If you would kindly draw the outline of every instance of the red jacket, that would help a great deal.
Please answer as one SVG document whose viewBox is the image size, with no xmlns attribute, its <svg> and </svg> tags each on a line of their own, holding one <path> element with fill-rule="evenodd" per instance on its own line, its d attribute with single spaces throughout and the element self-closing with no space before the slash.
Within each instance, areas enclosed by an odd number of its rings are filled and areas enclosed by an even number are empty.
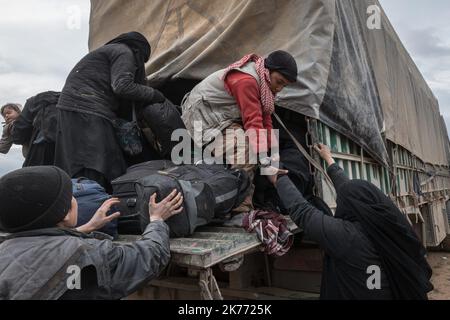
<svg viewBox="0 0 450 320">
<path fill-rule="evenodd" d="M 231 71 L 227 76 L 225 80 L 225 84 L 229 89 L 236 100 L 241 112 L 241 114 L 244 130 L 255 129 L 257 132 L 257 139 L 250 139 L 250 145 L 253 151 L 257 154 L 263 152 L 269 152 L 271 141 L 272 119 L 270 114 L 263 114 L 260 98 L 259 84 L 255 78 L 248 74 L 238 71 Z M 265 134 L 261 129 L 267 130 L 267 137 Z"/>
</svg>

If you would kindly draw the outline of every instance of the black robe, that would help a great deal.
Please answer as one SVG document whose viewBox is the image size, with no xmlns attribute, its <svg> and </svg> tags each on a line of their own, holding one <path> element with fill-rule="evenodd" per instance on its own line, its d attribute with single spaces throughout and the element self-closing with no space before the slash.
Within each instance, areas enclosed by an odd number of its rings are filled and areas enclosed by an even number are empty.
<svg viewBox="0 0 450 320">
<path fill-rule="evenodd" d="M 354 202 L 353 196 L 360 196 L 356 190 L 350 184 L 371 185 L 364 181 L 350 181 L 341 168 L 335 164 L 328 169 L 328 173 L 332 179 L 338 194 L 338 205 L 335 217 L 325 215 L 310 204 L 295 187 L 286 175 L 279 178 L 277 184 L 278 194 L 288 210 L 293 221 L 304 230 L 305 236 L 318 243 L 325 253 L 321 290 L 321 299 L 333 300 L 348 299 L 380 299 L 384 300 L 395 299 L 426 299 L 426 293 L 432 289 L 430 281 L 431 271 L 424 257 L 425 250 L 401 214 L 392 202 L 372 185 L 364 193 L 376 193 L 378 198 L 371 205 L 367 199 L 365 204 L 354 206 L 348 205 Z M 380 271 L 380 289 L 370 290 L 366 283 L 371 275 L 369 266 L 378 266 Z M 368 210 L 376 210 L 367 215 Z M 400 257 L 399 261 L 395 261 L 396 257 Z M 343 190 L 351 192 L 346 194 Z M 367 216 L 371 218 L 361 218 Z"/>
<path fill-rule="evenodd" d="M 56 146 L 55 165 L 63 169 L 71 176 L 75 176 L 80 172 L 91 170 L 101 175 L 109 182 L 126 172 L 127 165 L 122 151 L 117 141 L 114 128 L 112 123 L 118 116 L 129 119 L 131 114 L 130 101 L 135 101 L 138 106 L 152 104 L 155 90 L 142 84 L 145 79 L 143 75 L 144 63 L 148 58 L 150 47 L 146 50 L 145 54 L 139 55 L 139 50 L 129 46 L 131 42 L 116 42 L 105 45 L 85 56 L 73 69 L 67 79 L 58 104 L 58 128 Z M 122 36 L 117 40 L 127 39 L 128 35 Z"/>
<path fill-rule="evenodd" d="M 46 165 L 53 165 L 54 160 L 57 120 L 56 113 L 56 107 L 60 94 L 59 92 L 47 91 L 36 95 L 28 99 L 21 114 L 14 124 L 14 128 L 12 132 L 13 142 L 27 147 L 28 151 L 26 155 L 23 167 Z"/>
</svg>

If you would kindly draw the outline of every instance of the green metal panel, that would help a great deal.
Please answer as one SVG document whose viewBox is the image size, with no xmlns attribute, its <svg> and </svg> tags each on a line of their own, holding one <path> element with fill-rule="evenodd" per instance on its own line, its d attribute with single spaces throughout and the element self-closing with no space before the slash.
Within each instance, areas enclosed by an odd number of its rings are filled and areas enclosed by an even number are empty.
<svg viewBox="0 0 450 320">
<path fill-rule="evenodd" d="M 384 192 L 387 194 L 389 194 L 391 190 L 390 191 L 389 180 L 389 176 L 388 171 L 384 168 L 382 166 L 381 170 L 382 180 L 383 180 Z"/>
<path fill-rule="evenodd" d="M 330 129 L 330 146 L 332 151 L 335 152 L 339 152 L 339 149 L 337 143 L 337 135 L 335 131 L 331 131 Z"/>
<path fill-rule="evenodd" d="M 377 185 L 385 194 L 389 194 L 392 190 L 391 182 L 396 181 L 398 192 L 405 195 L 409 192 L 410 185 L 409 184 L 416 170 L 429 170 L 430 168 L 412 155 L 409 151 L 399 146 L 393 146 L 396 150 L 394 159 L 394 163 L 402 168 L 397 168 L 397 176 L 391 181 L 390 171 L 380 165 L 371 163 L 366 163 L 362 164 L 360 159 L 361 153 L 361 147 L 351 140 L 335 131 L 322 123 L 318 122 L 316 138 L 321 142 L 329 146 L 331 150 L 335 153 L 335 159 L 338 165 L 342 167 L 345 172 L 350 178 L 357 179 L 365 179 Z M 433 189 L 441 190 L 442 189 L 447 190 L 450 186 L 450 177 L 444 178 L 435 178 L 435 180 L 423 187 L 423 192 L 427 192 Z M 423 182 L 430 178 L 425 174 L 419 172 L 420 181 Z M 414 204 L 408 199 L 404 199 L 406 203 Z M 356 157 L 350 161 L 349 156 Z M 366 160 L 369 161 L 369 157 L 365 155 Z M 323 162 L 324 169 L 327 165 Z M 445 191 L 446 196 L 450 191 Z M 444 170 L 448 170 L 447 166 Z"/>
<path fill-rule="evenodd" d="M 322 124 L 321 126 L 322 138 L 322 142 L 327 145 L 329 145 L 329 142 L 327 138 L 327 128 L 326 126 Z"/>
<path fill-rule="evenodd" d="M 346 174 L 346 175 L 350 177 L 349 162 L 350 161 L 344 160 L 343 163 L 343 168 Z"/>
<path fill-rule="evenodd" d="M 348 139 L 345 137 L 341 136 L 341 152 L 344 153 L 349 153 L 350 151 Z"/>
<path fill-rule="evenodd" d="M 323 126 L 320 122 L 317 127 L 318 138 L 319 142 L 323 142 L 324 140 L 323 130 Z"/>
<path fill-rule="evenodd" d="M 360 179 L 360 176 L 358 175 L 357 168 L 357 163 L 353 161 L 352 163 L 351 161 L 352 173 L 352 177 L 355 178 Z"/>
<path fill-rule="evenodd" d="M 387 192 L 384 179 L 383 173 L 381 169 L 380 170 L 380 188 L 382 191 L 382 192 L 386 194 Z"/>
<path fill-rule="evenodd" d="M 366 164 L 366 180 L 370 182 L 371 182 L 371 175 L 370 164 Z"/>
</svg>

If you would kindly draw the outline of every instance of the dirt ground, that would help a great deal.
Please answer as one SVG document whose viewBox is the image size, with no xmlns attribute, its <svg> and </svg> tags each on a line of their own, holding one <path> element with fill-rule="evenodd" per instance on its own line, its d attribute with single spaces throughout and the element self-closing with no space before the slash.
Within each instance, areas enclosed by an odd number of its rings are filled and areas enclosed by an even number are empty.
<svg viewBox="0 0 450 320">
<path fill-rule="evenodd" d="M 429 293 L 429 300 L 450 300 L 450 252 L 428 252 L 428 260 L 433 270 L 432 282 L 434 286 L 435 290 Z"/>
</svg>

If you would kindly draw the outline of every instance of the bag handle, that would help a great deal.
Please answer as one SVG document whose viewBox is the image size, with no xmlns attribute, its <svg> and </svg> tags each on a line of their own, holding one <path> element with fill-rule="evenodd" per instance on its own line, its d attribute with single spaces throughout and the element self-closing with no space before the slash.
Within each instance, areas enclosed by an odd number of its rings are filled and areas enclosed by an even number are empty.
<svg viewBox="0 0 450 320">
<path fill-rule="evenodd" d="M 274 112 L 273 114 L 276 119 L 280 124 L 282 127 L 288 134 L 298 149 L 303 155 L 311 164 L 314 167 L 325 177 L 325 180 L 330 187 L 333 193 L 334 191 L 334 187 L 333 183 L 331 179 L 327 173 L 317 161 L 313 159 L 300 143 L 295 137 L 287 128 L 286 126 L 278 115 Z"/>
</svg>

